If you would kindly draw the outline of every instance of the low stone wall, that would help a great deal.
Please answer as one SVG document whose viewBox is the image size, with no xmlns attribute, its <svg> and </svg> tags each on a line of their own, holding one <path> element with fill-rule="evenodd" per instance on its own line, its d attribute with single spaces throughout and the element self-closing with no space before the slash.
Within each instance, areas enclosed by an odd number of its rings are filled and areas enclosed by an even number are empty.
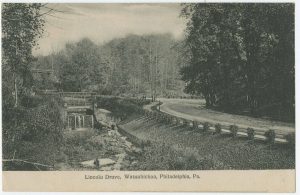
<svg viewBox="0 0 300 195">
<path fill-rule="evenodd" d="M 152 110 L 148 109 L 144 111 L 144 115 L 147 117 L 157 121 L 157 122 L 161 122 L 169 124 L 173 124 L 185 126 L 190 127 L 196 129 L 200 131 L 209 131 L 215 133 L 226 133 L 232 135 L 233 137 L 240 136 L 248 137 L 248 139 L 259 139 L 264 140 L 270 143 L 274 143 L 276 142 L 294 144 L 295 142 L 295 133 L 283 133 L 272 130 L 265 131 L 251 128 L 241 128 L 234 124 L 230 125 L 226 125 L 218 123 L 214 124 L 208 122 L 202 121 L 197 121 L 189 120 L 175 116 L 162 112 L 158 110 Z"/>
</svg>

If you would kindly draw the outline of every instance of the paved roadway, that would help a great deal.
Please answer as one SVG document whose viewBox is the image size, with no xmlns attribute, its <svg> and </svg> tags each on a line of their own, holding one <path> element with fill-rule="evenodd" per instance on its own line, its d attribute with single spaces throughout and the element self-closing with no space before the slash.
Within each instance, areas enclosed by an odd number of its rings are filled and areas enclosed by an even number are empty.
<svg viewBox="0 0 300 195">
<path fill-rule="evenodd" d="M 295 123 L 289 123 L 274 121 L 266 119 L 237 115 L 229 114 L 208 109 L 205 108 L 205 100 L 185 99 L 172 99 L 158 98 L 163 103 L 160 108 L 161 111 L 172 115 L 190 120 L 194 120 L 202 122 L 219 123 L 225 125 L 230 125 L 235 124 L 240 127 L 244 128 L 253 127 L 251 128 L 267 131 L 268 129 L 272 129 L 276 131 L 285 133 L 290 132 L 295 132 Z"/>
</svg>

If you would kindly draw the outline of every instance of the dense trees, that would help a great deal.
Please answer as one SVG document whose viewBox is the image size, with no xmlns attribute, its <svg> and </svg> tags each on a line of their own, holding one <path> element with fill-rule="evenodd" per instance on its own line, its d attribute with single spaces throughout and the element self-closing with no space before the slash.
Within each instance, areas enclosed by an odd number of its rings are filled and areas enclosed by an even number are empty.
<svg viewBox="0 0 300 195">
<path fill-rule="evenodd" d="M 90 87 L 95 84 L 100 82 L 105 69 L 106 68 L 101 66 L 101 61 L 100 56 L 98 52 L 97 46 L 88 39 L 84 39 L 74 44 L 67 44 L 66 47 L 65 54 L 66 60 L 64 64 L 62 64 L 60 71 L 59 78 L 62 84 L 63 89 L 67 90 L 76 91 L 81 91 L 88 86 Z"/>
<path fill-rule="evenodd" d="M 155 97 L 159 94 L 165 95 L 169 92 L 178 90 L 178 83 L 180 83 L 178 76 L 179 65 L 177 61 L 178 57 L 178 51 L 174 48 L 177 43 L 169 34 L 165 34 L 161 35 L 152 35 L 144 36 L 130 35 L 124 38 L 112 40 L 103 46 L 102 49 L 108 52 L 106 56 L 111 72 L 110 77 L 112 82 L 110 82 L 111 88 L 115 86 L 123 86 L 120 90 L 121 93 L 128 92 L 126 93 L 137 94 L 144 93 Z M 122 82 L 124 83 L 117 83 Z"/>
<path fill-rule="evenodd" d="M 33 60 L 32 49 L 36 44 L 37 38 L 40 37 L 43 31 L 44 20 L 40 11 L 42 4 L 3 4 L 2 9 L 2 67 L 3 75 L 2 79 L 3 85 L 3 98 L 4 106 L 9 106 L 13 105 L 17 107 L 19 103 L 19 94 L 26 94 L 31 86 L 32 82 L 30 71 L 30 64 Z"/>
<path fill-rule="evenodd" d="M 293 120 L 294 112 L 295 91 L 294 68 L 294 4 L 186 4 L 182 10 L 182 15 L 188 19 L 186 42 L 186 47 L 190 51 L 191 57 L 189 61 L 189 66 L 182 68 L 182 74 L 183 78 L 187 83 L 186 91 L 191 93 L 202 94 L 206 100 L 207 106 L 217 106 L 227 111 L 245 111 L 249 110 L 252 114 L 267 114 L 275 117 Z"/>
<path fill-rule="evenodd" d="M 48 69 L 54 67 L 56 77 L 61 84 L 63 91 L 95 91 L 103 94 L 116 95 L 126 94 L 131 95 L 146 94 L 154 96 L 160 95 L 170 95 L 170 93 L 175 93 L 181 89 L 183 84 L 180 80 L 178 72 L 180 65 L 178 59 L 180 58 L 178 46 L 183 44 L 176 41 L 168 34 L 152 35 L 145 36 L 129 35 L 124 38 L 114 39 L 102 45 L 97 45 L 88 39 L 83 39 L 76 43 L 67 43 L 64 50 L 42 57 L 38 57 L 38 61 L 33 65 L 37 68 L 41 68 Z"/>
<path fill-rule="evenodd" d="M 62 143 L 62 115 L 61 111 L 62 103 L 55 99 L 32 96 L 32 89 L 33 81 L 31 71 L 31 65 L 34 60 L 32 53 L 32 48 L 37 45 L 37 39 L 42 35 L 44 22 L 43 15 L 48 14 L 50 10 L 41 12 L 41 8 L 45 6 L 41 4 L 23 4 L 10 3 L 2 5 L 2 99 L 3 104 L 2 109 L 3 165 L 3 170 L 22 170 L 41 169 L 33 163 L 43 163 L 50 165 L 55 162 L 55 157 Z"/>
</svg>

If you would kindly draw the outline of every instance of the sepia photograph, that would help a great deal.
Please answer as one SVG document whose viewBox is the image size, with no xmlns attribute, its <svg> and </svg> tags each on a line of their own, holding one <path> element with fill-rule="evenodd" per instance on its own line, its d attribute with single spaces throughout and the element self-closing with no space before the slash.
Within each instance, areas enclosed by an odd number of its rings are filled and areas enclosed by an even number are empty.
<svg viewBox="0 0 300 195">
<path fill-rule="evenodd" d="M 2 172 L 32 171 L 36 172 L 85 171 L 84 179 L 120 179 L 111 174 L 100 175 L 105 172 L 126 171 L 121 179 L 201 179 L 198 174 L 169 174 L 165 171 L 184 171 L 290 170 L 295 171 L 295 3 L 193 3 L 1 3 L 2 42 L 1 51 L 2 89 Z M 140 174 L 145 171 L 164 171 L 163 174 Z M 89 174 L 96 171 L 100 174 Z"/>
</svg>

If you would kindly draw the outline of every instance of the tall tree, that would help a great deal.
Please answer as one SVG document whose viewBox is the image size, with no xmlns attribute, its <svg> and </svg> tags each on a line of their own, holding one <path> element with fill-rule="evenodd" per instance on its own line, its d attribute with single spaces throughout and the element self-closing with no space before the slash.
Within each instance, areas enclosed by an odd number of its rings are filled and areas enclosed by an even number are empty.
<svg viewBox="0 0 300 195">
<path fill-rule="evenodd" d="M 16 108 L 19 104 L 19 94 L 26 93 L 26 89 L 31 85 L 30 63 L 33 59 L 32 53 L 32 49 L 37 43 L 37 39 L 41 36 L 43 32 L 44 20 L 40 11 L 43 4 L 29 4 L 5 3 L 2 7 L 2 50 L 3 80 L 3 93 L 5 99 L 14 99 L 14 105 Z M 14 98 L 10 97 L 14 93 Z M 10 86 L 12 82 L 14 86 Z"/>
<path fill-rule="evenodd" d="M 205 97 L 207 106 L 217 106 L 229 111 L 240 111 L 249 109 L 252 114 L 266 114 L 274 116 L 276 114 L 280 118 L 287 116 L 293 119 L 294 100 L 294 4 L 260 4 L 188 4 L 183 7 L 182 11 L 182 15 L 188 19 L 187 28 L 186 45 L 191 54 L 189 65 L 182 69 L 183 78 L 187 83 L 186 90 L 191 93 L 196 93 L 201 94 Z"/>
</svg>

